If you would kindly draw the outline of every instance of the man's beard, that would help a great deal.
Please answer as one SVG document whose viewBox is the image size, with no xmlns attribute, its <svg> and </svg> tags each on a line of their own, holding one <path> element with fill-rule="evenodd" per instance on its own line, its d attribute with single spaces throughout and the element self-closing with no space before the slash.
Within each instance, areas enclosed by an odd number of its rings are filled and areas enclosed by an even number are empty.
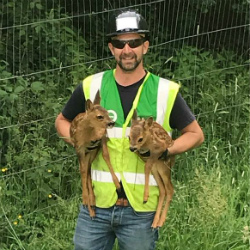
<svg viewBox="0 0 250 250">
<path fill-rule="evenodd" d="M 127 72 L 131 72 L 135 70 L 141 62 L 142 60 L 142 58 L 138 59 L 136 54 L 134 53 L 129 55 L 123 55 L 125 54 L 120 55 L 119 60 L 117 60 L 117 64 L 119 65 L 121 69 Z M 128 63 L 130 64 L 123 63 L 123 61 L 122 60 L 126 58 L 133 59 L 134 59 L 134 62 Z"/>
</svg>

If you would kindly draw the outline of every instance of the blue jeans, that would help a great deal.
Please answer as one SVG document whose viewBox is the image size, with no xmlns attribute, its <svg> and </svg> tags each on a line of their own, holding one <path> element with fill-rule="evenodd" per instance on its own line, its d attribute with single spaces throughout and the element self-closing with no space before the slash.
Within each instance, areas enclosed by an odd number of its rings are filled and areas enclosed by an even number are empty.
<svg viewBox="0 0 250 250">
<path fill-rule="evenodd" d="M 100 208 L 96 208 L 96 216 L 92 220 L 89 215 L 88 209 L 81 205 L 80 212 L 78 217 L 74 240 L 75 250 L 112 250 L 114 244 L 115 238 L 117 238 L 119 247 L 120 250 L 154 250 L 156 241 L 158 240 L 158 229 L 152 229 L 151 226 L 155 212 L 135 212 L 131 206 L 126 207 L 116 206 L 106 209 Z"/>
</svg>

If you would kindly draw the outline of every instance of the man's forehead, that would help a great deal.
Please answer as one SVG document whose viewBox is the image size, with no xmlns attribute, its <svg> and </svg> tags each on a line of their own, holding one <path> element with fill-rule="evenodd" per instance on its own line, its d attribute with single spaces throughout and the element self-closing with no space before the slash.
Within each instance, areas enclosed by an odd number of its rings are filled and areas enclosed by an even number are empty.
<svg viewBox="0 0 250 250">
<path fill-rule="evenodd" d="M 117 40 L 121 40 L 136 39 L 141 38 L 145 36 L 144 34 L 132 33 L 128 33 L 124 34 L 118 35 L 112 38 L 112 39 Z"/>
</svg>

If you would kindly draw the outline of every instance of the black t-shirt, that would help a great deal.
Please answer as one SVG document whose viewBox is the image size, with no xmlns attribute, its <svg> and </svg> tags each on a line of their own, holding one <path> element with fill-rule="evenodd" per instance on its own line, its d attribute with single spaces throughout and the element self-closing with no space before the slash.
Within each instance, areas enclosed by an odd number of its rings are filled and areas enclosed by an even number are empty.
<svg viewBox="0 0 250 250">
<path fill-rule="evenodd" d="M 170 115 L 170 125 L 172 129 L 176 129 L 180 131 L 188 125 L 195 120 L 195 117 L 188 106 L 185 101 L 182 97 L 180 93 L 178 93 Z M 63 116 L 67 119 L 71 121 L 80 113 L 85 112 L 85 98 L 83 90 L 82 83 L 77 86 L 69 100 L 66 104 L 62 112 Z M 118 88 L 123 109 L 125 118 L 126 118 L 132 106 L 134 99 L 141 84 L 143 83 L 144 77 L 142 79 L 134 84 L 125 87 L 116 83 Z"/>
</svg>

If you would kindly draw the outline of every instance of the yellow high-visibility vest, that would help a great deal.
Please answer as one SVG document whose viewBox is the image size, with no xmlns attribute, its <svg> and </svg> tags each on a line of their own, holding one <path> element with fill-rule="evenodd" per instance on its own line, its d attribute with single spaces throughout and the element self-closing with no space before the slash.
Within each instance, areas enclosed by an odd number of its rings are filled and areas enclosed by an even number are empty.
<svg viewBox="0 0 250 250">
<path fill-rule="evenodd" d="M 134 153 L 129 150 L 129 141 L 128 137 L 130 130 L 130 122 L 134 111 L 136 108 L 139 117 L 153 117 L 155 121 L 162 125 L 167 132 L 171 135 L 171 128 L 169 124 L 169 118 L 179 87 L 177 83 L 161 78 L 149 72 L 147 74 L 143 82 L 138 91 L 134 101 L 133 106 L 125 121 L 119 94 L 114 77 L 114 70 L 107 71 L 92 75 L 83 80 L 83 87 L 85 98 L 93 101 L 97 90 L 100 90 L 101 98 L 101 105 L 108 110 L 110 116 L 115 122 L 114 128 L 108 130 L 108 138 L 109 136 L 108 146 L 111 162 L 118 179 L 121 180 L 127 197 L 131 205 L 135 211 L 156 211 L 159 193 L 157 184 L 153 176 L 150 174 L 150 196 L 147 203 L 143 205 L 143 199 L 145 179 L 144 170 L 145 163 Z M 117 197 L 116 189 L 107 165 L 102 157 L 102 153 L 100 150 L 91 167 L 91 172 L 94 191 L 96 199 L 96 207 L 107 208 L 112 206 L 116 203 Z"/>
</svg>

